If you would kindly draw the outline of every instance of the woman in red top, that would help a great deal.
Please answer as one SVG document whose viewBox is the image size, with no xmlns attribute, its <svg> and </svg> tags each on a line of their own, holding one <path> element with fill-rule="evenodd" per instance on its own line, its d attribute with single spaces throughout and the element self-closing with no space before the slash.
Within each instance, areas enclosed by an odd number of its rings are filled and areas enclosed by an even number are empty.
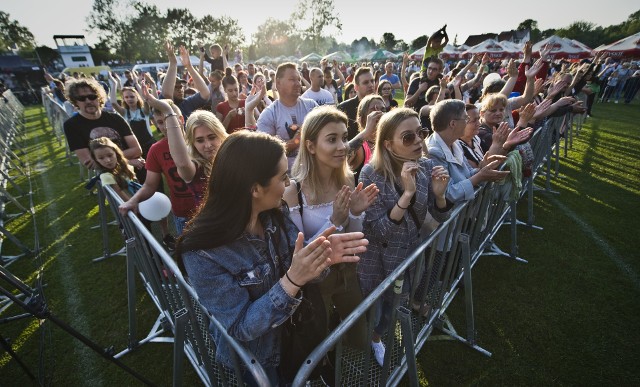
<svg viewBox="0 0 640 387">
<path fill-rule="evenodd" d="M 231 73 L 231 69 L 227 68 L 225 77 L 223 78 L 222 83 L 223 88 L 227 96 L 227 100 L 218 104 L 216 108 L 217 112 L 223 116 L 222 122 L 227 132 L 230 134 L 239 129 L 243 128 L 245 124 L 245 99 L 239 99 L 239 85 L 238 81 Z"/>
</svg>

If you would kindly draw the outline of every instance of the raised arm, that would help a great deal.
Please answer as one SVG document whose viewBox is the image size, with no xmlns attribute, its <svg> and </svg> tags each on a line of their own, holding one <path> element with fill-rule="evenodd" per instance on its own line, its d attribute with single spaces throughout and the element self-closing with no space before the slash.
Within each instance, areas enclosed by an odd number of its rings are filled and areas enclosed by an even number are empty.
<svg viewBox="0 0 640 387">
<path fill-rule="evenodd" d="M 263 84 L 259 91 L 256 92 L 257 95 L 254 98 L 245 100 L 245 126 L 250 127 L 255 127 L 257 124 L 255 112 L 257 105 L 263 100 L 266 95 L 266 84 Z M 255 90 L 255 86 L 252 90 L 252 94 Z"/>
<path fill-rule="evenodd" d="M 523 95 L 519 97 L 513 98 L 511 106 L 513 109 L 517 109 L 528 103 L 533 99 L 535 88 L 535 76 L 543 65 L 543 61 L 540 57 L 530 68 L 525 68 L 526 84 Z"/>
<path fill-rule="evenodd" d="M 163 97 L 169 99 L 173 99 L 174 90 L 176 81 L 177 73 L 177 59 L 175 54 L 173 45 L 169 42 L 165 42 L 165 50 L 169 61 L 169 65 L 162 84 L 162 93 Z"/>
<path fill-rule="evenodd" d="M 188 50 L 184 46 L 180 46 L 179 50 L 183 66 L 186 68 L 194 83 L 195 88 L 197 89 L 203 99 L 207 100 L 210 96 L 210 92 L 208 86 L 203 78 L 193 66 L 191 62 Z"/>
<path fill-rule="evenodd" d="M 187 183 L 191 182 L 196 173 L 196 166 L 191 160 L 188 153 L 188 149 L 182 134 L 182 128 L 179 118 L 174 112 L 169 104 L 162 100 L 160 100 L 149 94 L 144 87 L 144 98 L 153 109 L 165 116 L 165 123 L 167 134 L 167 138 L 171 156 L 177 168 L 178 175 Z"/>
<path fill-rule="evenodd" d="M 333 62 L 333 66 L 334 74 L 338 77 L 337 86 L 340 87 L 345 84 L 345 80 L 344 76 L 340 70 L 338 64 L 337 60 L 334 60 Z"/>
<path fill-rule="evenodd" d="M 405 52 L 403 55 L 402 66 L 401 65 L 400 78 L 401 82 L 403 91 L 405 94 L 408 89 L 408 83 L 406 77 L 406 70 L 409 59 L 409 54 Z"/>
<path fill-rule="evenodd" d="M 507 66 L 509 78 L 501 90 L 500 93 L 504 95 L 508 98 L 512 91 L 517 81 L 518 70 L 512 58 L 508 63 L 508 66 Z"/>
<path fill-rule="evenodd" d="M 117 89 L 122 89 L 118 86 L 120 86 L 120 81 L 118 77 L 109 72 L 109 79 L 111 86 L 109 92 L 109 97 L 113 107 L 120 115 L 125 115 L 125 110 L 119 103 L 117 97 Z"/>
</svg>

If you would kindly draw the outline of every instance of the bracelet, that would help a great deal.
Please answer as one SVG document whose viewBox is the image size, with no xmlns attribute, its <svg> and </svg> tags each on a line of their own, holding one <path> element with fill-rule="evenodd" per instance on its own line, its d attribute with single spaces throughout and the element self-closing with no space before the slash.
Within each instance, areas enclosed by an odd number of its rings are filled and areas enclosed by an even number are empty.
<svg viewBox="0 0 640 387">
<path fill-rule="evenodd" d="M 164 119 L 166 120 L 168 118 L 173 116 L 177 117 L 177 114 L 175 112 L 171 112 L 173 113 L 170 113 L 166 115 L 165 115 Z"/>
<path fill-rule="evenodd" d="M 403 210 L 407 210 L 408 209 L 408 205 L 407 207 L 402 207 L 399 205 L 399 201 L 397 201 L 396 204 L 397 207 Z"/>
<path fill-rule="evenodd" d="M 287 279 L 288 279 L 290 283 L 299 288 L 303 287 L 300 285 L 299 285 L 292 280 L 288 274 L 288 270 L 286 273 L 285 271 L 285 275 Z"/>
</svg>

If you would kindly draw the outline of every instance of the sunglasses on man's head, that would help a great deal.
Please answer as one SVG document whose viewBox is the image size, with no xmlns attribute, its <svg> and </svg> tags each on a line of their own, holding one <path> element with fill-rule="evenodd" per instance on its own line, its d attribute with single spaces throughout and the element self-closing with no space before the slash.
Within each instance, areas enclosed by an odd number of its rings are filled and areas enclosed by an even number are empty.
<svg viewBox="0 0 640 387">
<path fill-rule="evenodd" d="M 88 94 L 90 95 L 77 96 L 76 99 L 78 101 L 85 102 L 88 98 L 90 101 L 94 101 L 99 97 L 95 94 Z"/>
<path fill-rule="evenodd" d="M 411 146 L 415 143 L 416 137 L 417 136 L 421 138 L 423 140 L 427 137 L 428 133 L 428 129 L 420 129 L 414 132 L 407 132 L 403 134 L 401 138 L 402 140 L 402 144 L 407 147 Z"/>
</svg>

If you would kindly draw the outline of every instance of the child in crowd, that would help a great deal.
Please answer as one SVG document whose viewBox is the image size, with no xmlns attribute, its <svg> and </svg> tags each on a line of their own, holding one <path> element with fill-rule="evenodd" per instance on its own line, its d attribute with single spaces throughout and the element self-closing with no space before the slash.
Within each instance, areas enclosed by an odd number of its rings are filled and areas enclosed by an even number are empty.
<svg viewBox="0 0 640 387">
<path fill-rule="evenodd" d="M 108 185 L 112 187 L 117 194 L 125 201 L 129 200 L 131 196 L 128 191 L 129 183 L 135 180 L 135 175 L 132 166 L 128 164 L 120 148 L 107 137 L 101 137 L 93 140 L 89 143 L 90 153 L 93 160 L 98 165 L 101 172 L 100 176 L 101 184 L 104 186 Z"/>
</svg>

